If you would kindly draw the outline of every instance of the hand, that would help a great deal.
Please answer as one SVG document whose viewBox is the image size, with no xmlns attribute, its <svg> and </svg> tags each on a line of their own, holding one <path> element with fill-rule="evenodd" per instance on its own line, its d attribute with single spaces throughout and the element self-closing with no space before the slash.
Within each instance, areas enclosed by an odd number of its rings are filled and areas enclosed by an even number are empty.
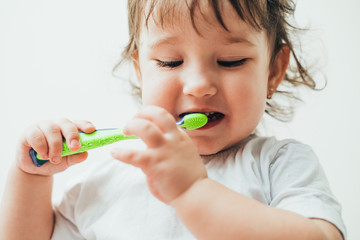
<svg viewBox="0 0 360 240">
<path fill-rule="evenodd" d="M 190 137 L 182 130 L 177 126 L 174 117 L 164 109 L 154 106 L 147 106 L 140 111 L 123 129 L 124 134 L 129 135 L 135 135 L 142 139 L 147 146 L 147 150 L 114 149 L 112 153 L 113 157 L 121 161 L 135 166 L 141 168 L 146 175 L 149 188 L 153 195 L 165 203 L 169 204 L 192 186 L 197 181 L 207 177 L 206 169 L 198 152 Z"/>
<path fill-rule="evenodd" d="M 44 121 L 37 124 L 34 124 L 28 127 L 21 137 L 16 156 L 17 167 L 27 173 L 48 176 L 64 171 L 71 165 L 84 161 L 87 157 L 87 152 L 82 153 L 61 158 L 63 137 L 65 138 L 70 150 L 75 151 L 79 150 L 81 146 L 79 139 L 79 130 L 88 133 L 94 132 L 95 128 L 90 122 L 84 121 L 75 121 L 73 122 L 67 119 L 58 119 L 60 120 L 48 121 Z M 43 159 L 49 159 L 49 161 L 40 167 L 36 167 L 33 163 L 30 157 L 29 152 L 32 147 Z"/>
</svg>

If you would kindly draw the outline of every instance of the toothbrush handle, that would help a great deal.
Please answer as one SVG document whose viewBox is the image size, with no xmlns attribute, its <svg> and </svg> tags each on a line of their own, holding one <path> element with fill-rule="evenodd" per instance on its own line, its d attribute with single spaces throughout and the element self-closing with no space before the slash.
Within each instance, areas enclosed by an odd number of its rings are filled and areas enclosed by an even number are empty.
<svg viewBox="0 0 360 240">
<path fill-rule="evenodd" d="M 31 149 L 29 153 L 30 157 L 31 157 L 32 161 L 36 167 L 40 167 L 49 160 L 43 160 L 38 158 L 37 155 L 38 155 L 36 151 L 33 149 Z"/>
<path fill-rule="evenodd" d="M 67 145 L 65 140 L 63 140 L 63 144 L 62 157 L 79 153 L 83 152 L 100 147 L 122 140 L 131 139 L 135 139 L 138 137 L 132 136 L 127 136 L 123 134 L 121 129 L 100 129 L 93 132 L 89 134 L 82 132 L 79 133 L 79 139 L 81 144 L 81 148 L 77 151 L 71 151 Z M 49 159 L 43 159 L 38 155 L 34 149 L 31 149 L 29 153 L 32 160 L 35 166 L 39 167 L 49 161 Z"/>
<path fill-rule="evenodd" d="M 100 129 L 88 134 L 83 132 L 79 132 L 79 138 L 81 146 L 80 150 L 76 151 L 71 151 L 67 145 L 65 140 L 63 140 L 63 144 L 62 157 L 79 153 L 83 152 L 100 147 L 122 140 L 131 139 L 137 139 L 137 136 L 127 136 L 123 134 L 121 129 L 117 128 L 111 129 Z M 204 115 L 206 119 L 205 123 L 202 119 L 203 124 L 199 127 L 199 121 L 189 121 L 190 125 L 186 123 L 186 117 L 192 116 L 192 119 L 199 119 L 199 114 L 195 114 L 191 114 L 184 116 L 181 120 L 177 122 L 177 125 L 181 127 L 191 129 L 195 129 L 200 127 L 207 123 L 207 117 L 203 114 L 200 114 L 203 119 Z M 40 167 L 44 164 L 50 160 L 48 159 L 43 159 L 38 155 L 34 149 L 31 149 L 29 154 L 35 166 Z"/>
</svg>

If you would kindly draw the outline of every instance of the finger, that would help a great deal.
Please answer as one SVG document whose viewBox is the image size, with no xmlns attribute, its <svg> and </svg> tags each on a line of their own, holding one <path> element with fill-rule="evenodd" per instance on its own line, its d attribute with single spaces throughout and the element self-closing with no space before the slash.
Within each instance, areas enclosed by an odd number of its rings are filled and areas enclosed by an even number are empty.
<svg viewBox="0 0 360 240">
<path fill-rule="evenodd" d="M 41 158 L 46 159 L 50 158 L 49 157 L 49 153 L 48 155 L 49 149 L 46 138 L 44 134 L 41 129 L 37 126 L 33 126 L 28 132 L 26 136 L 25 137 L 27 142 L 30 146 L 32 148 L 39 154 Z"/>
<path fill-rule="evenodd" d="M 143 140 L 146 145 L 150 148 L 155 148 L 160 146 L 165 142 L 165 138 L 163 132 L 152 122 L 145 119 L 139 118 L 135 118 L 126 124 L 126 125 L 123 130 L 124 134 L 129 135 L 133 135 L 137 136 Z"/>
<path fill-rule="evenodd" d="M 147 156 L 145 152 L 137 150 L 132 149 L 128 149 L 114 148 L 111 152 L 112 157 L 125 163 L 130 164 L 137 167 L 143 168 L 147 165 L 149 161 L 149 157 Z"/>
<path fill-rule="evenodd" d="M 44 134 L 49 148 L 49 152 L 48 153 L 50 162 L 54 164 L 58 164 L 61 162 L 61 158 L 63 146 L 63 139 L 60 128 L 58 125 L 51 121 L 39 125 L 40 128 Z"/>
<path fill-rule="evenodd" d="M 78 163 L 82 162 L 87 159 L 88 153 L 86 152 L 82 152 L 84 153 L 74 154 L 76 155 L 67 156 L 62 158 L 60 163 L 55 165 L 50 162 L 44 164 L 41 168 L 36 168 L 35 166 L 31 166 L 34 168 L 34 172 L 36 172 L 45 175 L 52 175 L 56 173 L 65 171 L 68 167 Z"/>
<path fill-rule="evenodd" d="M 57 121 L 57 123 L 60 129 L 62 136 L 65 138 L 67 146 L 68 146 L 70 150 L 75 151 L 79 150 L 81 146 L 79 139 L 79 131 L 77 125 L 71 121 L 67 119 L 61 119 Z"/>
<path fill-rule="evenodd" d="M 86 120 L 77 120 L 75 121 L 74 122 L 74 123 L 80 131 L 87 133 L 91 133 L 95 131 L 96 129 L 95 125 L 91 122 Z"/>
<path fill-rule="evenodd" d="M 59 120 L 59 126 L 61 126 L 61 131 L 65 139 L 70 150 L 75 151 L 79 150 L 81 148 L 81 144 L 79 138 L 79 130 L 86 133 L 90 133 L 95 131 L 96 129 L 94 125 L 90 122 L 85 120 L 81 120 L 75 121 L 73 122 L 67 119 L 63 119 Z"/>
<path fill-rule="evenodd" d="M 169 112 L 162 108 L 157 106 L 150 105 L 145 107 L 140 111 L 138 112 L 137 117 L 143 118 L 155 123 L 162 132 L 169 132 L 174 130 L 178 128 L 177 127 L 175 119 Z"/>
</svg>

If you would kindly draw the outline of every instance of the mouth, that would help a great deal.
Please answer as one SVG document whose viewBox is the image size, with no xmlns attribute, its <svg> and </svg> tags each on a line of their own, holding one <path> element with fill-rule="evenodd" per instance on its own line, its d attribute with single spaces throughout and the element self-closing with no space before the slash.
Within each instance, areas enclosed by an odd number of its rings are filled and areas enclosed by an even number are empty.
<svg viewBox="0 0 360 240">
<path fill-rule="evenodd" d="M 218 112 L 186 112 L 181 114 L 180 113 L 179 117 L 182 118 L 187 115 L 193 113 L 201 113 L 206 115 L 208 119 L 208 121 L 206 125 L 203 127 L 209 126 L 207 125 L 212 125 L 212 123 L 216 122 L 224 118 L 226 116 L 222 113 Z"/>
</svg>

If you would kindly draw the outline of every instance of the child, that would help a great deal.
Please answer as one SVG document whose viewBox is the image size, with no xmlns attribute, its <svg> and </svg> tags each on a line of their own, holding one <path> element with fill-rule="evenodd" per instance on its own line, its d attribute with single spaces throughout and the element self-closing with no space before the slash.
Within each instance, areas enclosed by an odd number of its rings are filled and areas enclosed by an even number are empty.
<svg viewBox="0 0 360 240">
<path fill-rule="evenodd" d="M 87 121 L 72 122 L 66 119 L 38 123 L 24 132 L 9 180 L 13 184 L 5 192 L 2 207 L 0 229 L 1 239 L 229 239 L 344 239 L 346 235 L 339 204 L 331 193 L 324 173 L 315 155 L 308 146 L 292 140 L 279 141 L 274 138 L 259 137 L 254 133 L 265 112 L 282 119 L 287 115 L 271 98 L 285 92 L 277 89 L 281 83 L 287 84 L 288 88 L 303 85 L 315 89 L 315 83 L 297 59 L 288 35 L 289 27 L 285 17 L 294 10 L 291 0 L 256 1 L 246 0 L 210 1 L 146 0 L 129 0 L 129 16 L 130 40 L 123 57 L 133 62 L 144 108 L 124 127 L 124 134 L 138 136 L 147 145 L 147 149 L 137 150 L 115 148 L 112 152 L 113 159 L 102 163 L 82 181 L 72 187 L 66 194 L 60 204 L 53 209 L 51 201 L 52 175 L 86 159 L 87 153 L 60 158 L 62 135 L 72 151 L 79 149 L 78 130 L 91 133 L 96 128 Z M 177 127 L 176 120 L 191 112 L 203 112 L 209 116 L 209 124 L 197 130 L 183 130 Z M 28 154 L 32 147 L 44 158 L 50 158 L 50 162 L 38 168 L 33 165 Z M 288 67 L 290 54 L 295 58 L 296 69 Z"/>
</svg>

